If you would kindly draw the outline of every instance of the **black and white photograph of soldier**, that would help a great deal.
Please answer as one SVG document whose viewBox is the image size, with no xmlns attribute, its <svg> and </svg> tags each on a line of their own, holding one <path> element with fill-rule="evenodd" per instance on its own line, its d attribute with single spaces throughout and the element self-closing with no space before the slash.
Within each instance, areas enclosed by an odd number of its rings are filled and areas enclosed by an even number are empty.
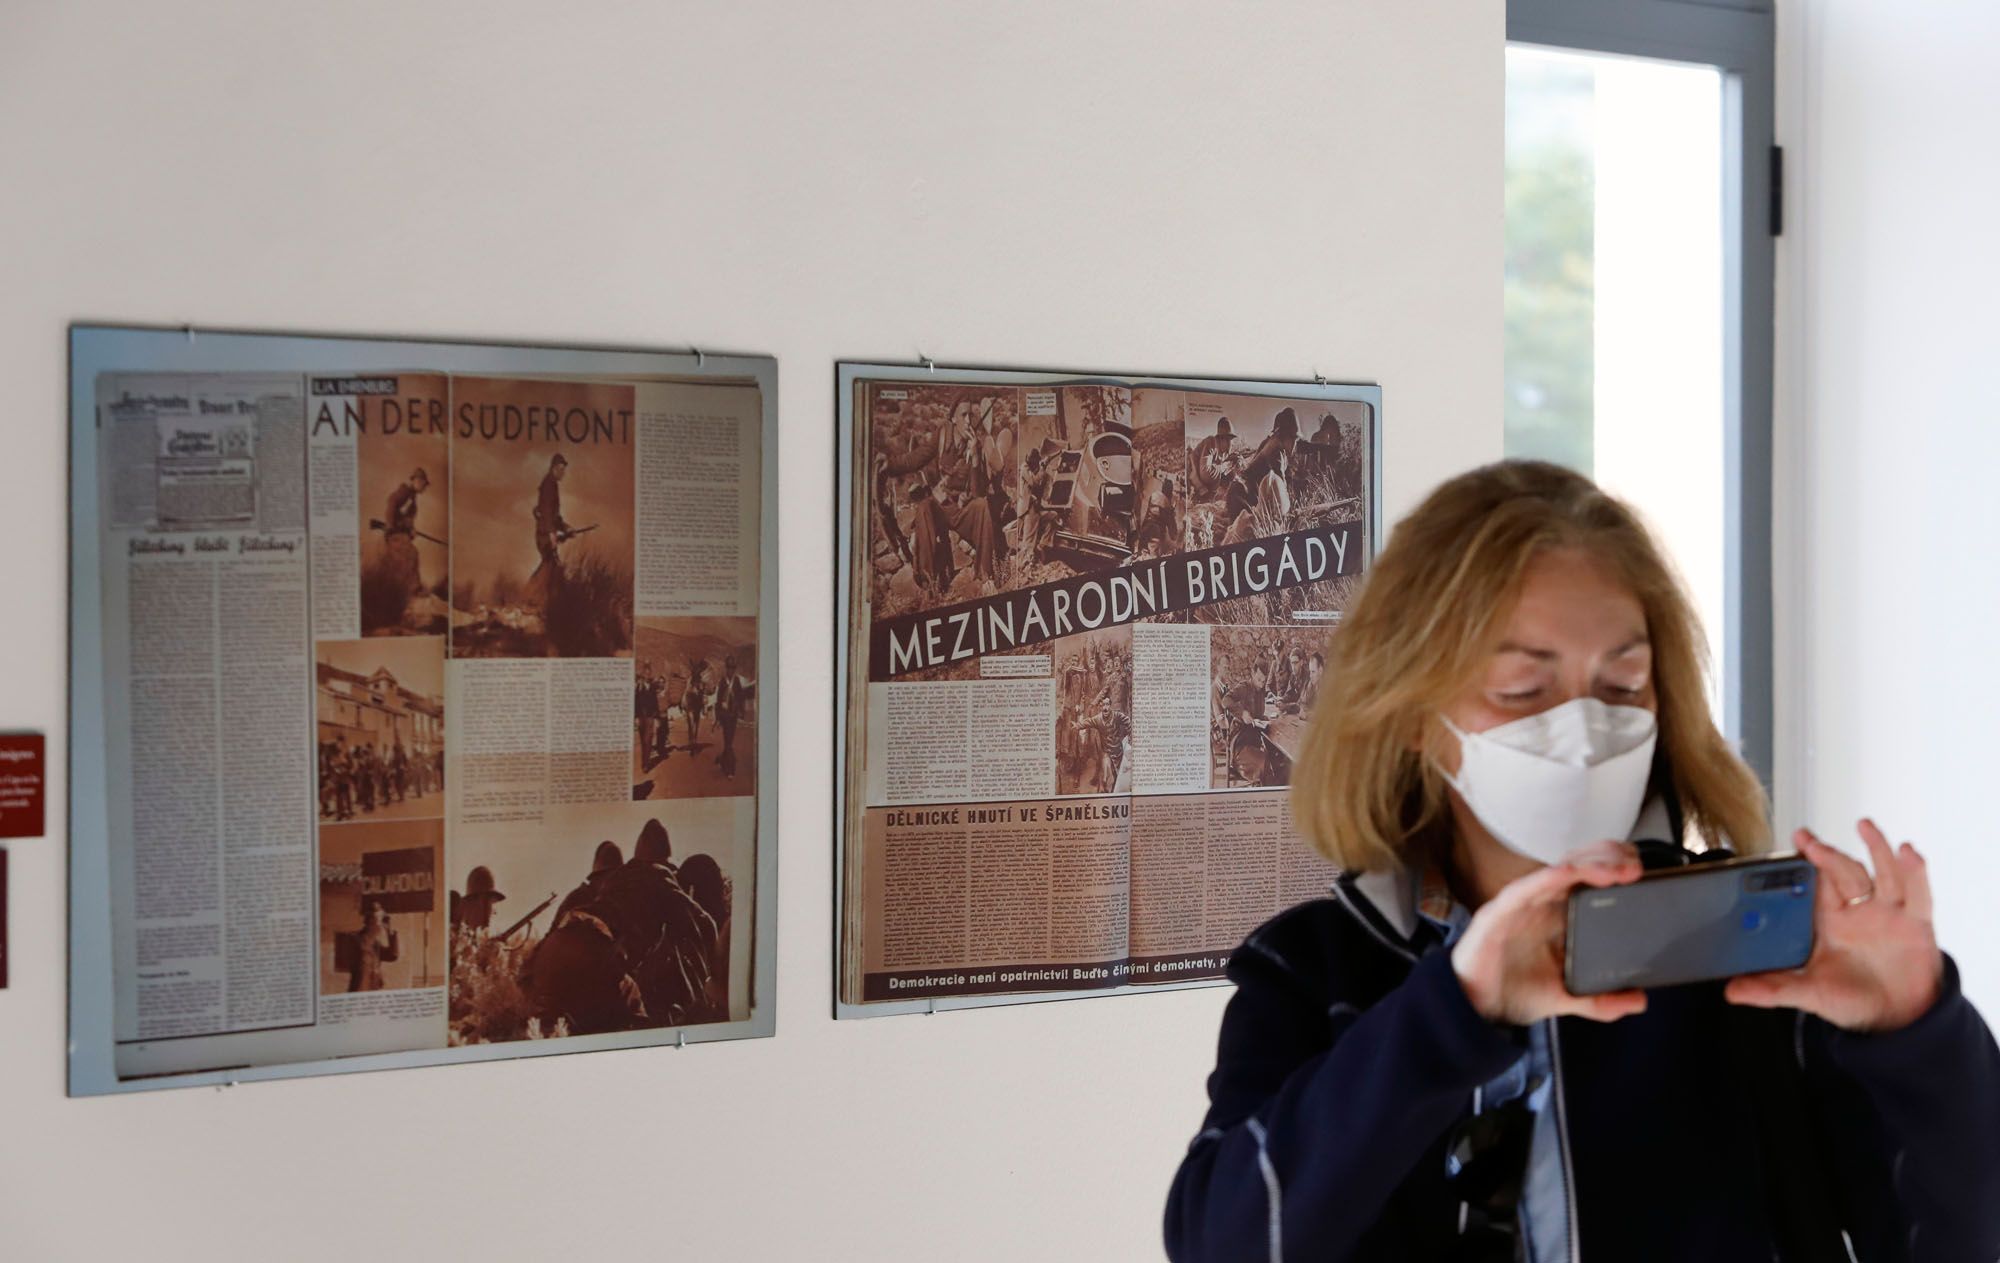
<svg viewBox="0 0 2000 1263">
<path fill-rule="evenodd" d="M 1267 788 L 1287 785 L 1323 671 L 1326 632 L 1314 627 L 1216 626 L 1210 632 L 1211 785 L 1220 788 Z"/>
<path fill-rule="evenodd" d="M 953 384 L 871 383 L 864 388 L 870 437 L 870 598 L 877 618 L 950 604 L 1023 586 L 1020 568 L 1022 474 L 1019 457 L 1022 393 L 1014 388 Z"/>
<path fill-rule="evenodd" d="M 447 377 L 427 374 L 405 374 L 395 378 L 399 388 L 393 396 L 366 396 L 353 401 L 359 416 L 354 432 L 360 539 L 361 630 L 362 636 L 445 635 L 449 627 L 449 522 L 447 488 L 449 437 L 443 421 L 450 386 Z"/>
<path fill-rule="evenodd" d="M 635 631 L 633 784 L 635 800 L 754 795 L 757 775 L 758 692 L 756 664 L 756 619 L 748 617 L 689 617 L 641 618 Z"/>
<path fill-rule="evenodd" d="M 440 859 L 443 849 L 443 821 L 435 819 L 394 821 L 350 827 L 322 827 L 319 831 L 320 995 L 442 986 L 447 940 L 443 903 L 438 893 Z"/>
<path fill-rule="evenodd" d="M 1129 792 L 1131 785 L 1132 632 L 1129 625 L 1059 637 L 1053 643 L 1053 669 L 1056 686 L 1056 792 L 1060 794 L 1092 794 Z"/>
<path fill-rule="evenodd" d="M 1362 517 L 1366 487 L 1368 406 L 1364 403 L 1189 394 L 1184 425 L 1188 490 L 1187 547 L 1198 550 Z"/>
<path fill-rule="evenodd" d="M 442 817 L 444 813 L 444 642 L 442 636 L 316 642 L 317 785 L 320 821 L 333 823 Z"/>
<path fill-rule="evenodd" d="M 1341 524 L 1366 522 L 1369 406 L 1363 402 L 1188 394 L 1184 425 L 1188 505 L 1184 518 L 1184 546 L 1191 551 Z M 1358 572 L 1199 607 L 1191 614 L 1195 621 L 1244 624 L 1332 623 L 1337 620 L 1360 581 Z M 1365 554 L 1365 527 L 1355 541 Z"/>
<path fill-rule="evenodd" d="M 1190 467 L 1200 472 L 1203 492 L 1189 514 L 1190 548 L 1205 548 L 1286 533 L 1292 512 L 1291 457 L 1299 439 L 1299 418 L 1296 408 L 1276 400 L 1271 404 L 1238 395 L 1226 401 L 1237 416 L 1218 414 L 1209 422 L 1198 402 L 1190 401 L 1193 417 L 1186 430 Z M 1270 416 L 1257 416 L 1268 409 Z"/>
<path fill-rule="evenodd" d="M 747 1015 L 747 985 L 733 986 L 732 939 L 738 882 L 749 879 L 737 869 L 738 847 L 749 848 L 754 813 L 749 804 L 709 801 L 554 810 L 534 831 L 473 833 L 459 849 L 473 865 L 454 901 L 448 1039 L 453 1046 L 712 1023 Z"/>
<path fill-rule="evenodd" d="M 585 442 L 548 438 L 548 428 L 526 430 L 529 437 L 458 435 L 452 443 L 452 513 L 451 652 L 454 657 L 623 657 L 631 654 L 634 560 L 635 449 L 630 436 L 634 388 L 621 384 L 469 378 L 454 381 L 454 407 L 461 416 L 559 415 L 576 423 L 565 432 L 588 436 Z"/>
</svg>

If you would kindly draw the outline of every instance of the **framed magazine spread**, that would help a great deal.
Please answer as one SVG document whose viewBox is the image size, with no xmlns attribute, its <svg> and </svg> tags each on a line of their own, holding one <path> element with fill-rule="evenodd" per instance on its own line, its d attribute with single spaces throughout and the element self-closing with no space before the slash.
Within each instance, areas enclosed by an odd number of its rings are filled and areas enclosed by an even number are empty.
<svg viewBox="0 0 2000 1263">
<path fill-rule="evenodd" d="M 1324 638 L 1343 612 L 1379 541 L 1381 388 L 1372 385 L 1139 377 L 843 363 L 838 366 L 838 681 L 836 1016 L 856 1017 L 1212 984 L 1243 933 L 1292 903 L 1324 893 L 1333 869 L 1293 832 L 1286 786 L 1324 663 Z"/>
<path fill-rule="evenodd" d="M 770 357 L 75 325 L 71 331 L 70 1090 L 73 1095 L 767 1035 L 773 1033 L 776 878 L 776 363 Z"/>
</svg>

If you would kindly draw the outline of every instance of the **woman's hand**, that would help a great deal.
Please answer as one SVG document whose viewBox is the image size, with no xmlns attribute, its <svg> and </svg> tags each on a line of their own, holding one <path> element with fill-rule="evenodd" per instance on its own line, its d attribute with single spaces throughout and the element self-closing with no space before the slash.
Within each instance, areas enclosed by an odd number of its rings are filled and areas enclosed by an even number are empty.
<svg viewBox="0 0 2000 1263">
<path fill-rule="evenodd" d="M 1935 1003 L 1942 983 L 1943 963 L 1931 923 L 1932 900 L 1925 862 L 1909 842 L 1894 850 L 1873 822 L 1863 819 L 1858 826 L 1874 866 L 1872 881 L 1868 868 L 1800 828 L 1794 836 L 1796 846 L 1818 869 L 1814 951 L 1802 969 L 1741 976 L 1729 982 L 1724 995 L 1730 1002 L 1755 1007 L 1793 1007 L 1850 1031 L 1892 1031 L 1914 1022 Z"/>
<path fill-rule="evenodd" d="M 1607 1022 L 1645 1010 L 1645 992 L 1634 990 L 1579 997 L 1568 993 L 1563 975 L 1567 896 L 1579 885 L 1601 887 L 1635 882 L 1643 872 L 1636 850 L 1625 842 L 1604 842 L 1572 854 L 1562 864 L 1539 869 L 1509 883 L 1475 913 L 1452 950 L 1452 966 L 1475 1009 L 1490 1021 L 1527 1025 L 1553 1015 L 1576 1015 Z"/>
</svg>

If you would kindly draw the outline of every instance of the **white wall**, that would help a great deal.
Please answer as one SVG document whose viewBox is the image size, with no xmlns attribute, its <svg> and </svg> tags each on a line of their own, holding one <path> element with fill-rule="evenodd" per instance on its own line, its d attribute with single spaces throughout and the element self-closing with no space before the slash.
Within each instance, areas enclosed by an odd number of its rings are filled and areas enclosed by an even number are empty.
<svg viewBox="0 0 2000 1263">
<path fill-rule="evenodd" d="M 1854 820 L 1871 812 L 1896 839 L 1912 838 L 1932 861 L 1939 933 L 1989 1020 L 2000 1020 L 2000 832 L 1992 805 L 2000 746 L 2000 564 L 1992 529 L 2000 504 L 2000 238 L 1994 226 L 2000 179 L 1991 133 L 2000 102 L 1991 56 L 2000 45 L 2000 7 L 1943 0 L 1795 0 L 1780 7 L 1780 140 L 1789 147 L 1788 233 L 1780 246 L 1780 777 L 1793 779 L 1780 813 L 1854 845 Z"/>
<path fill-rule="evenodd" d="M 64 1099 L 64 821 L 12 850 L 12 989 L 0 993 L 0 1253 L 15 1258 L 526 1257 L 609 1248 L 731 1258 L 1152 1258 L 1164 1188 L 1199 1115 L 1223 994 L 1212 991 L 835 1024 L 830 1010 L 832 362 L 840 355 L 1109 370 L 1378 379 L 1386 389 L 1388 510 L 1397 515 L 1440 476 L 1499 454 L 1502 9 L 1488 0 L 1307 0 L 1262 4 L 532 4 L 10 3 L 0 8 L 0 375 L 5 384 L 6 627 L 0 722 L 64 737 L 64 326 L 73 319 L 702 347 L 776 353 L 781 369 L 783 842 L 776 1039 L 73 1101 Z"/>
</svg>

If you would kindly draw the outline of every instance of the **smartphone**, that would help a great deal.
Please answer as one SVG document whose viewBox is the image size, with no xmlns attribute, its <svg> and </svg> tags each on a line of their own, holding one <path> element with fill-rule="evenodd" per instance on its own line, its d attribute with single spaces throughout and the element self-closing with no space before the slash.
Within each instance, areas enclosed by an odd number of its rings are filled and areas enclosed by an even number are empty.
<svg viewBox="0 0 2000 1263">
<path fill-rule="evenodd" d="M 1565 984 L 1573 995 L 1588 995 L 1633 988 L 1646 989 L 1803 966 L 1813 950 L 1816 871 L 1809 861 L 1793 856 L 1698 863 L 1654 872 L 1631 884 L 1604 888 L 1579 887 L 1568 897 Z"/>
</svg>

